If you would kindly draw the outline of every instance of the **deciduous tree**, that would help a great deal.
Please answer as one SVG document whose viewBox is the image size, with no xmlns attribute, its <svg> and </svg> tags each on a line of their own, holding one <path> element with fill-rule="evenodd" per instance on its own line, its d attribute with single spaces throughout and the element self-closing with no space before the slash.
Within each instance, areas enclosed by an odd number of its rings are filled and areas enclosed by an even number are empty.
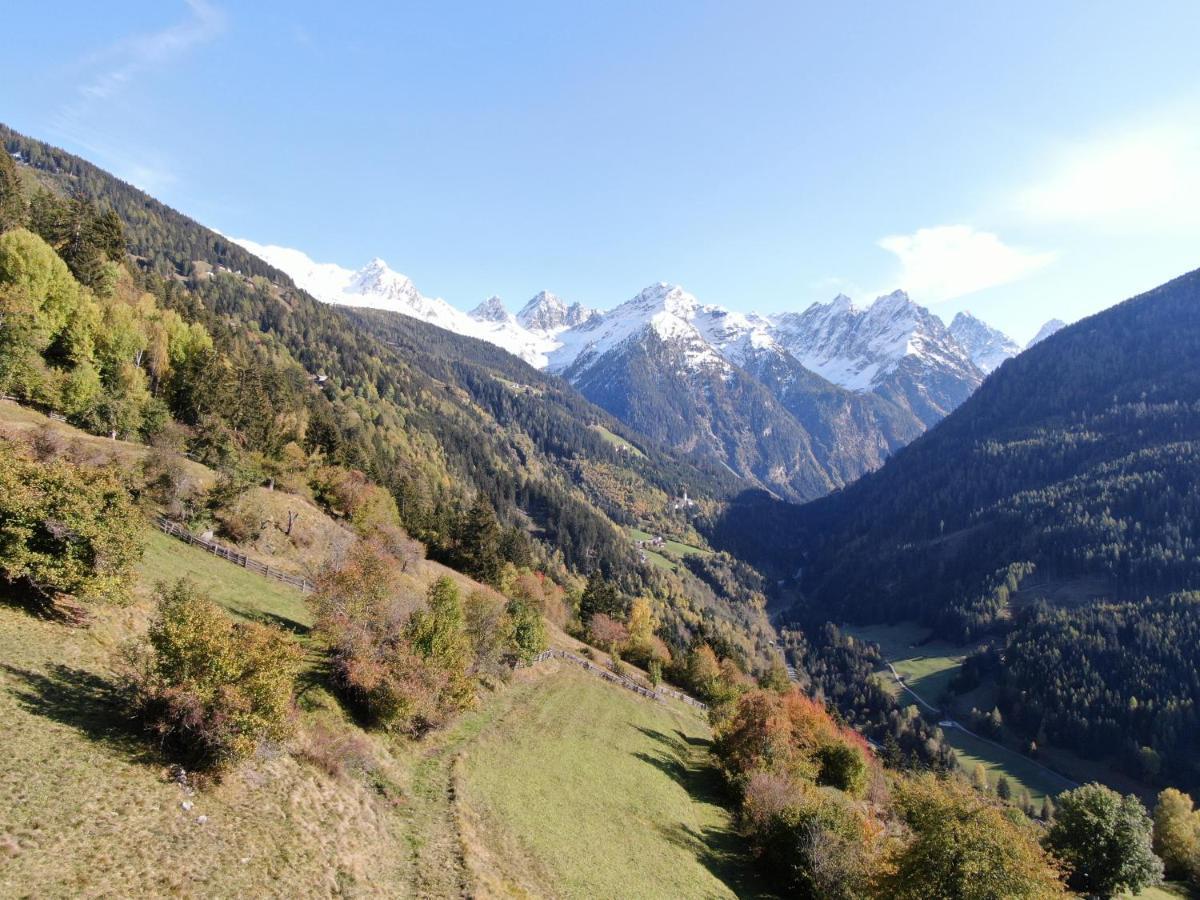
<svg viewBox="0 0 1200 900">
<path fill-rule="evenodd" d="M 1122 796 L 1109 788 L 1093 783 L 1059 794 L 1054 818 L 1046 837 L 1046 845 L 1067 867 L 1070 886 L 1075 890 L 1100 897 L 1112 897 L 1124 891 L 1135 893 L 1162 880 L 1163 862 L 1153 853 L 1151 821 L 1140 801 L 1133 795 Z"/>
</svg>

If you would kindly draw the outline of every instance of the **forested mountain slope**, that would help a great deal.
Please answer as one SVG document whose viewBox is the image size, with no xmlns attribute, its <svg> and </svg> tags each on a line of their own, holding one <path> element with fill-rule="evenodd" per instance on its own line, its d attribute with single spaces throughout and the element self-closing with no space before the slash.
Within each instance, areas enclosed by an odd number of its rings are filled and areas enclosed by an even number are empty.
<svg viewBox="0 0 1200 900">
<path fill-rule="evenodd" d="M 1104 581 L 1103 595 L 1125 598 L 1200 585 L 1200 550 L 1194 541 L 1200 526 L 1200 470 L 1196 466 L 1200 434 L 1200 369 L 1194 364 L 1200 347 L 1200 273 L 1193 273 L 1063 330 L 1004 365 L 957 411 L 874 473 L 836 495 L 790 511 L 791 523 L 775 553 L 781 565 L 804 567 L 803 588 L 813 603 L 858 617 L 915 617 L 958 633 L 984 627 L 1003 610 L 984 600 L 996 571 L 1016 562 L 1033 562 L 1044 576 Z"/>
<path fill-rule="evenodd" d="M 675 621 L 680 639 L 708 630 L 752 653 L 748 633 L 768 634 L 758 609 L 729 607 L 683 569 L 671 574 L 641 561 L 622 525 L 634 523 L 696 539 L 688 514 L 704 511 L 739 489 L 739 481 L 727 471 L 698 467 L 626 429 L 560 381 L 548 378 L 490 345 L 441 331 L 405 317 L 378 314 L 369 327 L 363 315 L 317 302 L 280 272 L 213 232 L 79 158 L 3 128 L 0 132 L 7 153 L 19 155 L 19 174 L 33 200 L 45 189 L 60 196 L 79 196 L 113 209 L 123 225 L 125 245 L 140 265 L 139 283 L 127 290 L 148 292 L 156 306 L 211 333 L 214 348 L 176 368 L 176 384 L 163 394 L 169 413 L 192 431 L 189 449 L 214 465 L 238 467 L 247 452 L 258 461 L 251 480 L 285 468 L 291 445 L 346 469 L 359 470 L 395 496 L 404 528 L 427 545 L 433 558 L 468 568 L 479 564 L 477 552 L 467 561 L 467 547 L 478 538 L 470 514 L 482 497 L 496 513 L 499 556 L 518 565 L 533 563 L 566 576 L 599 569 L 628 594 L 649 591 L 675 609 L 683 597 L 690 625 Z M 152 425 L 140 416 L 118 424 L 117 431 L 146 432 Z M 672 500 L 685 489 L 700 505 L 680 514 Z"/>
<path fill-rule="evenodd" d="M 893 622 L 911 618 L 933 626 L 947 638 L 984 642 L 989 649 L 967 667 L 972 676 L 995 676 L 1004 718 L 1031 738 L 1065 745 L 1088 755 L 1118 752 L 1138 775 L 1195 785 L 1200 737 L 1197 633 L 1200 605 L 1189 592 L 1200 586 L 1200 277 L 1195 271 L 1054 334 L 1000 367 L 961 408 L 874 473 L 845 490 L 800 508 L 745 495 L 717 527 L 717 540 L 798 579 L 803 599 L 792 614 L 799 621 Z"/>
</svg>

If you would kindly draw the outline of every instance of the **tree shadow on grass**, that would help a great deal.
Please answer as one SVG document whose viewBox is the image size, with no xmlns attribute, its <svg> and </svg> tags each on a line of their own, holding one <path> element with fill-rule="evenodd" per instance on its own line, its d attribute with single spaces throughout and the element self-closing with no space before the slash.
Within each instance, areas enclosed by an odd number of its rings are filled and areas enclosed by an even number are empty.
<svg viewBox="0 0 1200 900">
<path fill-rule="evenodd" d="M 153 752 L 146 744 L 139 723 L 128 712 L 124 695 L 118 685 L 92 672 L 60 664 L 53 665 L 47 672 L 39 672 L 0 663 L 0 669 L 16 682 L 16 687 L 8 690 L 27 712 L 71 727 L 93 741 L 110 746 L 145 763 L 154 760 Z"/>
<path fill-rule="evenodd" d="M 67 595 L 49 596 L 40 592 L 24 581 L 10 582 L 0 577 L 0 605 L 23 612 L 35 618 L 72 626 L 85 625 L 89 618 L 86 608 Z"/>
<path fill-rule="evenodd" d="M 749 848 L 743 838 L 731 827 L 698 829 L 683 823 L 660 823 L 656 827 L 669 842 L 689 852 L 717 878 L 739 897 L 769 898 L 774 896 L 761 881 L 754 869 Z M 681 732 L 672 734 L 633 725 L 640 732 L 660 745 L 661 753 L 636 752 L 635 757 L 661 771 L 682 787 L 694 801 L 730 809 L 734 802 L 714 761 L 707 749 L 710 742 L 704 739 L 691 738 Z"/>
<path fill-rule="evenodd" d="M 291 633 L 300 638 L 306 638 L 310 636 L 312 628 L 289 617 L 265 611 L 246 616 L 263 624 L 274 626 Z"/>
</svg>

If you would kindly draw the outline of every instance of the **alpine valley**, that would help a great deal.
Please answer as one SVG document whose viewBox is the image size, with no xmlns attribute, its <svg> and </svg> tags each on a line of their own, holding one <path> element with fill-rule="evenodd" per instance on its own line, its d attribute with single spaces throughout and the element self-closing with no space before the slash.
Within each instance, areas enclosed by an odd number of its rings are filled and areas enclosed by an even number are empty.
<svg viewBox="0 0 1200 900">
<path fill-rule="evenodd" d="M 681 287 L 660 282 L 606 311 L 592 310 L 542 290 L 513 316 L 498 297 L 490 297 L 468 313 L 421 294 L 412 281 L 377 258 L 358 271 L 312 260 L 301 251 L 239 239 L 235 242 L 286 274 L 315 297 L 328 303 L 389 310 L 500 346 L 534 366 L 564 376 L 582 395 L 643 434 L 686 454 L 714 459 L 748 482 L 791 500 L 814 499 L 872 470 L 963 402 L 993 369 L 1022 350 L 1012 339 L 964 311 L 949 325 L 899 290 L 860 307 L 843 294 L 795 313 L 746 314 L 701 301 Z M 1057 319 L 1041 331 L 1052 333 Z"/>
</svg>

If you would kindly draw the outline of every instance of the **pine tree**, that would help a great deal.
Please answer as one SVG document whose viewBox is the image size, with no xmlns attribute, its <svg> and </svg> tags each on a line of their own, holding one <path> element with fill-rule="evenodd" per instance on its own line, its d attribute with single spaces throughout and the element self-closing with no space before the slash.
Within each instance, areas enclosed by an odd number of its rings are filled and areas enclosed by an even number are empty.
<svg viewBox="0 0 1200 900">
<path fill-rule="evenodd" d="M 594 615 L 602 613 L 615 619 L 624 617 L 625 611 L 624 604 L 615 587 L 603 577 L 599 570 L 594 570 L 590 576 L 580 601 L 580 618 L 586 625 Z"/>
<path fill-rule="evenodd" d="M 4 148 L 0 146 L 0 232 L 23 225 L 26 218 L 25 204 L 21 191 L 20 179 L 13 159 Z"/>
<path fill-rule="evenodd" d="M 1010 782 L 1006 776 L 1001 775 L 998 780 L 996 788 L 996 793 L 998 798 L 1007 802 L 1012 798 L 1012 790 Z"/>
<path fill-rule="evenodd" d="M 504 560 L 501 554 L 501 531 L 494 509 L 486 497 L 480 493 L 460 523 L 458 538 L 460 564 L 465 572 L 478 580 L 494 585 L 498 583 Z"/>
</svg>

